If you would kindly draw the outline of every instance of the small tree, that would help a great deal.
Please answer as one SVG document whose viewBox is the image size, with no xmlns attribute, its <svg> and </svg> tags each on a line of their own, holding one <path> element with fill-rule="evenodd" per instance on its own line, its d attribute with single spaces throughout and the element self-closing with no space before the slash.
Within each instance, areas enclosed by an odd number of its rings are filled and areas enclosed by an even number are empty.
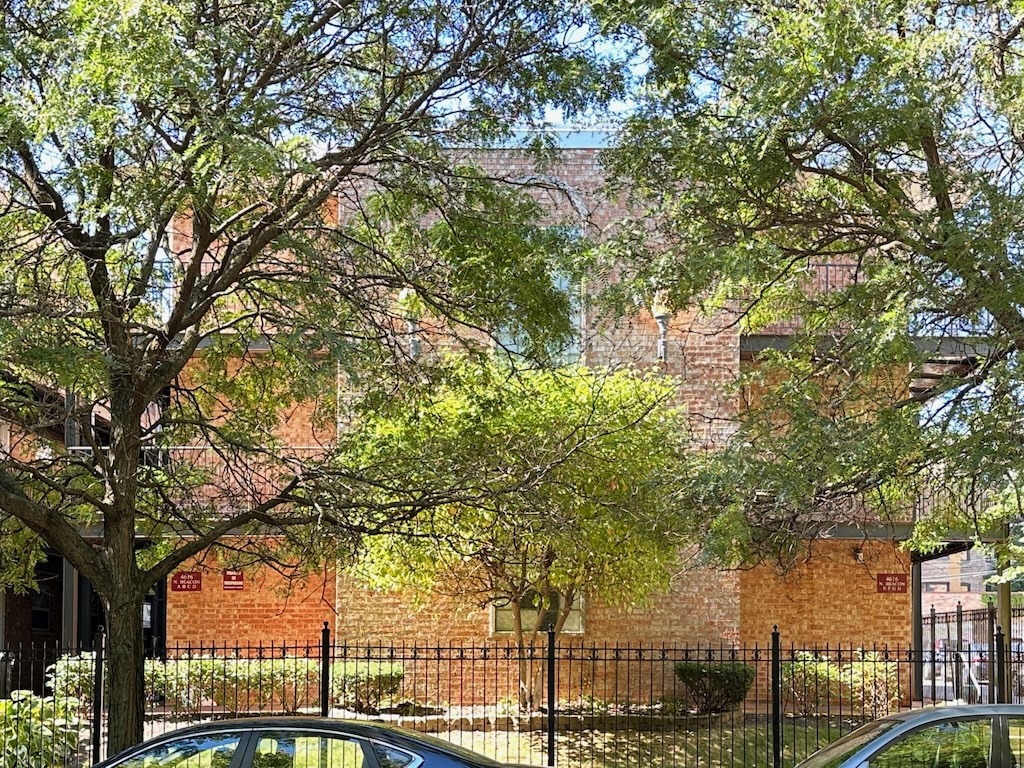
<svg viewBox="0 0 1024 768">
<path fill-rule="evenodd" d="M 405 467 L 419 483 L 424 473 L 449 487 L 471 477 L 496 491 L 478 499 L 445 506 L 401 535 L 379 537 L 368 543 L 357 571 L 379 587 L 412 587 L 424 594 L 448 594 L 482 605 L 499 604 L 511 608 L 514 638 L 520 652 L 520 706 L 527 709 L 537 705 L 539 682 L 524 653 L 550 624 L 561 633 L 577 599 L 584 595 L 624 606 L 644 601 L 654 591 L 667 588 L 680 544 L 672 501 L 672 482 L 686 432 L 680 413 L 669 406 L 676 384 L 670 379 L 629 370 L 592 370 L 574 367 L 517 374 L 494 360 L 482 366 L 459 359 L 442 383 L 370 414 L 350 444 L 366 464 L 387 466 L 393 456 L 432 455 L 424 467 Z"/>
</svg>

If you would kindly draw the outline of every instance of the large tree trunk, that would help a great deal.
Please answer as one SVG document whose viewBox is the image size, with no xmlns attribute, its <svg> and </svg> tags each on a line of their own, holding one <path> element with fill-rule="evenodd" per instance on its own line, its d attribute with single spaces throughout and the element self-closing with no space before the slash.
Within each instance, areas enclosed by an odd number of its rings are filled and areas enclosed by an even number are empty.
<svg viewBox="0 0 1024 768">
<path fill-rule="evenodd" d="M 109 682 L 107 703 L 109 715 L 107 728 L 108 736 L 107 755 L 112 755 L 141 741 L 143 737 L 144 699 L 144 646 L 142 622 L 142 598 L 134 599 L 135 589 L 130 595 L 120 596 L 115 600 L 105 602 L 108 631 L 106 647 L 107 671 Z"/>
</svg>

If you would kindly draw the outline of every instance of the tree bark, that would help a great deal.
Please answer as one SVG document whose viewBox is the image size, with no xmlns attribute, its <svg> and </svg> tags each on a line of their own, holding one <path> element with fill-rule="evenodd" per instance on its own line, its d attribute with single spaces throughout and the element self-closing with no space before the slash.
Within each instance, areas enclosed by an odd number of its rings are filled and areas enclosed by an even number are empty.
<svg viewBox="0 0 1024 768">
<path fill-rule="evenodd" d="M 107 755 L 112 755 L 143 740 L 144 700 L 144 646 L 142 620 L 142 597 L 136 598 L 134 590 L 129 594 L 112 601 L 104 600 L 108 633 L 106 651 L 108 684 L 107 703 L 109 716 L 107 725 L 108 743 Z"/>
</svg>

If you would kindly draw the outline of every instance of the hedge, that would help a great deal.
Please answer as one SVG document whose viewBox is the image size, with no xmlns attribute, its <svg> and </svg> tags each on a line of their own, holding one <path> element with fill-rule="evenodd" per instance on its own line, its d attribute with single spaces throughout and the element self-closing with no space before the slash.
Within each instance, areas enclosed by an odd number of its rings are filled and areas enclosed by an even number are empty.
<svg viewBox="0 0 1024 768">
<path fill-rule="evenodd" d="M 193 712 L 216 706 L 232 713 L 269 711 L 292 712 L 319 707 L 320 681 L 320 662 L 316 659 L 293 657 L 262 659 L 211 657 L 194 657 L 189 659 L 149 660 L 145 662 L 145 689 L 150 702 L 173 709 Z M 400 664 L 372 661 L 331 663 L 330 691 L 335 705 L 361 712 L 372 712 L 389 703 L 400 690 L 404 677 L 404 670 Z M 63 656 L 47 670 L 47 683 L 54 698 L 75 698 L 88 705 L 92 697 L 95 657 L 92 653 Z"/>
</svg>

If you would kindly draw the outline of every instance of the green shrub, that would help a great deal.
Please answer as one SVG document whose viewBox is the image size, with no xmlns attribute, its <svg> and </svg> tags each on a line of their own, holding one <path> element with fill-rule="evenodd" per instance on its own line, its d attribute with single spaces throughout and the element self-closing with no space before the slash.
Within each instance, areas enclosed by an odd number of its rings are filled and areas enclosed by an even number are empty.
<svg viewBox="0 0 1024 768">
<path fill-rule="evenodd" d="M 843 696 L 853 701 L 855 706 L 861 709 L 873 719 L 887 715 L 899 699 L 898 665 L 894 662 L 885 661 L 879 654 L 872 652 L 860 652 L 859 658 L 843 666 L 840 673 Z"/>
<path fill-rule="evenodd" d="M 837 699 L 840 694 L 840 666 L 810 651 L 799 651 L 794 655 L 794 660 L 781 665 L 782 678 L 781 683 L 784 707 L 790 711 L 801 716 L 813 716 L 828 708 L 829 702 Z"/>
<path fill-rule="evenodd" d="M 84 652 L 77 655 L 63 655 L 52 665 L 46 669 L 45 678 L 47 687 L 51 695 L 58 700 L 73 698 L 78 700 L 82 706 L 88 706 L 91 702 L 93 693 L 95 673 L 95 652 Z"/>
<path fill-rule="evenodd" d="M 72 698 L 39 697 L 27 691 L 14 691 L 9 700 L 0 700 L 0 768 L 61 768 L 70 763 L 78 749 L 80 721 L 77 716 L 79 702 Z"/>
<path fill-rule="evenodd" d="M 147 688 L 172 708 L 193 712 L 215 705 L 233 713 L 270 710 L 291 712 L 318 706 L 320 662 L 316 659 L 298 658 L 259 659 L 204 657 L 197 658 L 147 662 Z"/>
<path fill-rule="evenodd" d="M 784 705 L 789 711 L 802 716 L 814 716 L 827 709 L 830 702 L 842 701 L 872 717 L 879 717 L 888 713 L 899 699 L 898 664 L 886 661 L 878 654 L 871 652 L 859 652 L 853 660 L 843 663 L 830 660 L 807 650 L 795 653 L 794 660 L 782 664 L 782 682 Z"/>
<path fill-rule="evenodd" d="M 690 714 L 691 710 L 689 702 L 686 698 L 682 698 L 669 696 L 660 696 L 657 702 L 658 711 L 662 716 L 673 717 L 684 716 Z"/>
<path fill-rule="evenodd" d="M 255 711 L 275 711 L 294 712 L 319 706 L 321 661 L 314 658 L 288 658 L 256 659 L 213 657 L 194 657 L 186 659 L 147 660 L 145 664 L 145 686 L 147 699 L 177 710 L 193 713 L 218 706 L 231 713 Z M 364 662 L 336 662 L 331 665 L 330 689 L 336 704 L 361 712 L 372 712 L 391 700 L 400 689 L 404 676 L 403 667 L 395 663 L 368 661 Z M 91 652 L 73 656 L 63 656 L 47 670 L 47 685 L 57 699 L 74 698 L 86 705 L 91 700 L 95 669 L 95 656 Z"/>
<path fill-rule="evenodd" d="M 348 661 L 331 664 L 331 693 L 334 700 L 338 705 L 359 712 L 374 712 L 387 703 L 399 692 L 404 676 L 404 670 L 400 664 L 371 661 L 361 662 Z"/>
<path fill-rule="evenodd" d="M 687 698 L 694 711 L 701 713 L 708 713 L 725 711 L 742 703 L 753 682 L 755 675 L 754 668 L 746 664 L 735 662 L 714 663 L 698 662 L 680 662 L 675 665 L 676 676 L 684 685 Z"/>
</svg>

